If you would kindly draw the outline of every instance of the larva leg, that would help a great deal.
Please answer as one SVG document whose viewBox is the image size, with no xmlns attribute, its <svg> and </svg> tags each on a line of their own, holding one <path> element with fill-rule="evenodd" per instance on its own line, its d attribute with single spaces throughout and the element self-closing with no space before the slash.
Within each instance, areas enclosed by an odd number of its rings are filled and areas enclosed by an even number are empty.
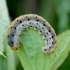
<svg viewBox="0 0 70 70">
<path fill-rule="evenodd" d="M 19 38 L 19 44 L 23 44 L 21 43 L 23 42 L 21 38 L 19 36 L 18 40 Z"/>
<path fill-rule="evenodd" d="M 26 35 L 27 34 L 23 31 L 25 30 L 22 30 L 21 33 L 22 34 Z"/>
<path fill-rule="evenodd" d="M 24 33 L 23 31 L 22 34 L 26 35 L 25 31 Z"/>
</svg>

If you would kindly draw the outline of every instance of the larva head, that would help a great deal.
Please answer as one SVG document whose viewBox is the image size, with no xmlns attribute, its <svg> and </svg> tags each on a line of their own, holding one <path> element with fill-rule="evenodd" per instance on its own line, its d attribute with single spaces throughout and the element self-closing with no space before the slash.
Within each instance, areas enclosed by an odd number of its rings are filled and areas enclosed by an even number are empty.
<svg viewBox="0 0 70 70">
<path fill-rule="evenodd" d="M 57 46 L 55 42 L 54 45 L 50 45 L 43 47 L 42 48 L 43 53 L 48 54 L 50 54 L 54 52 L 56 48 L 56 47 Z"/>
<path fill-rule="evenodd" d="M 18 50 L 19 46 L 14 46 L 9 48 L 13 49 L 11 50 Z"/>
<path fill-rule="evenodd" d="M 18 49 L 20 44 L 15 46 L 14 43 L 14 38 L 16 31 L 16 23 L 18 23 L 22 18 L 23 20 L 23 16 L 19 16 L 21 17 L 16 18 L 11 24 L 8 29 L 6 34 L 7 40 L 8 45 L 9 45 L 12 50 L 17 50 Z"/>
<path fill-rule="evenodd" d="M 19 48 L 19 44 L 14 45 L 14 34 L 10 34 L 7 36 L 7 40 L 8 44 L 12 50 L 17 50 Z M 18 38 L 17 37 L 17 39 L 18 39 Z M 18 40 L 18 42 L 19 42 L 19 41 Z"/>
</svg>

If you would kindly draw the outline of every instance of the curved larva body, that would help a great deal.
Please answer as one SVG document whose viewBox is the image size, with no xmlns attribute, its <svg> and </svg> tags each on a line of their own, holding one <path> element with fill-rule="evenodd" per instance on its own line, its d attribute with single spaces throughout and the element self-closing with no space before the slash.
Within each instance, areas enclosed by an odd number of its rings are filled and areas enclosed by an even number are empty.
<svg viewBox="0 0 70 70">
<path fill-rule="evenodd" d="M 56 35 L 53 29 L 47 21 L 43 18 L 37 15 L 33 14 L 27 14 L 29 15 L 24 15 L 17 18 L 12 22 L 7 32 L 7 36 L 8 44 L 11 48 L 11 49 L 15 50 L 18 49 L 19 45 L 20 47 L 21 42 L 20 35 L 22 34 L 22 30 L 23 31 L 29 27 L 31 28 L 35 28 L 34 29 L 39 31 L 39 34 L 42 34 L 43 38 L 45 41 L 45 47 L 42 48 L 42 51 L 45 53 L 49 53 L 47 54 L 54 52 L 54 51 L 56 47 Z"/>
</svg>

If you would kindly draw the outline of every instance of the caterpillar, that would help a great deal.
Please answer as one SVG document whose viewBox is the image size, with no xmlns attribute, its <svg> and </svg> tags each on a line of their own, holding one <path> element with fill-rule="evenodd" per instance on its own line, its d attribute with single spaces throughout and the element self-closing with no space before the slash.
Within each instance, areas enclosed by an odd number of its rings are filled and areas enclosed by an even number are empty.
<svg viewBox="0 0 70 70">
<path fill-rule="evenodd" d="M 38 30 L 39 34 L 42 34 L 42 36 L 45 42 L 45 46 L 41 48 L 43 49 L 42 50 L 45 54 L 49 54 L 53 52 L 54 52 L 54 51 L 56 47 L 57 42 L 55 41 L 57 40 L 56 35 L 54 30 L 48 22 L 43 18 L 42 17 L 35 14 L 28 14 L 26 15 L 22 15 L 14 20 L 9 27 L 6 34 L 7 40 L 8 45 L 10 46 L 12 50 L 17 50 L 22 42 L 21 41 L 20 35 L 22 34 L 25 29 L 28 29 L 28 27 L 32 28 L 36 30 Z"/>
</svg>

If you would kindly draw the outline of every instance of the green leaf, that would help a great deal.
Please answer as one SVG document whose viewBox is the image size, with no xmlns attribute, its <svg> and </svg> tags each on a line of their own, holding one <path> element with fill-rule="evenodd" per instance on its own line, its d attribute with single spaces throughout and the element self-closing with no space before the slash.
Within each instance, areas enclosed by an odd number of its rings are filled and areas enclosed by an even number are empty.
<svg viewBox="0 0 70 70">
<path fill-rule="evenodd" d="M 0 36 L 0 51 L 3 52 L 4 50 L 4 36 L 7 29 L 5 28 L 7 28 L 6 25 L 5 26 L 1 20 L 0 21 L 0 33 L 1 31 Z"/>
<path fill-rule="evenodd" d="M 2 56 L 0 56 L 0 70 L 7 70 L 6 66 L 7 67 L 6 61 L 8 60 Z"/>
<path fill-rule="evenodd" d="M 11 50 L 10 47 L 7 45 L 7 40 L 6 40 L 6 32 L 8 27 L 10 23 L 10 18 L 9 18 L 8 9 L 7 9 L 6 0 L 0 0 L 0 31 L 1 33 L 0 33 L 0 70 L 16 70 L 16 68 L 19 62 L 19 60 L 16 54 Z M 3 54 L 4 51 L 5 55 Z M 1 55 L 3 55 L 1 56 Z M 6 57 L 4 58 L 4 57 Z M 3 56 L 3 57 L 2 56 Z M 6 59 L 5 59 L 6 58 Z"/>
<path fill-rule="evenodd" d="M 6 57 L 0 50 L 0 55 L 6 58 Z"/>
<path fill-rule="evenodd" d="M 57 47 L 54 53 L 52 55 L 51 53 L 51 57 L 50 55 L 52 61 L 51 64 L 51 70 L 56 70 L 63 62 L 68 55 L 70 48 L 70 30 L 64 32 L 58 36 L 58 42 Z"/>
<path fill-rule="evenodd" d="M 54 0 L 54 3 L 56 8 L 56 12 L 58 16 L 58 26 L 59 30 L 58 28 L 59 32 L 59 33 L 63 31 L 68 29 L 69 27 L 69 23 L 68 25 L 69 19 L 68 12 L 70 12 L 68 6 L 69 8 L 69 3 L 68 2 L 70 1 L 66 0 Z"/>
<path fill-rule="evenodd" d="M 0 19 L 7 24 L 11 23 L 10 22 L 9 14 L 8 13 L 8 9 L 6 4 L 6 0 L 0 0 Z"/>
<path fill-rule="evenodd" d="M 0 36 L 0 51 L 2 51 L 3 53 L 4 49 L 4 43 L 3 45 L 4 40 L 4 36 L 8 26 L 10 23 L 10 21 L 7 8 L 6 3 L 6 1 L 4 0 L 0 0 L 0 33 L 1 31 Z"/>
<path fill-rule="evenodd" d="M 22 45 L 20 47 L 17 51 L 19 57 L 23 67 L 24 67 L 25 70 L 55 70 L 60 66 L 67 56 L 70 48 L 70 31 L 65 32 L 59 35 L 58 38 L 58 42 L 57 40 L 58 44 L 56 45 L 58 45 L 54 53 L 50 54 L 44 54 L 42 51 L 42 47 L 44 46 L 44 42 L 41 35 L 38 34 L 38 32 L 32 29 L 29 29 L 25 31 L 24 30 L 25 34 L 23 35 L 21 35 L 21 37 L 23 41 Z"/>
</svg>

